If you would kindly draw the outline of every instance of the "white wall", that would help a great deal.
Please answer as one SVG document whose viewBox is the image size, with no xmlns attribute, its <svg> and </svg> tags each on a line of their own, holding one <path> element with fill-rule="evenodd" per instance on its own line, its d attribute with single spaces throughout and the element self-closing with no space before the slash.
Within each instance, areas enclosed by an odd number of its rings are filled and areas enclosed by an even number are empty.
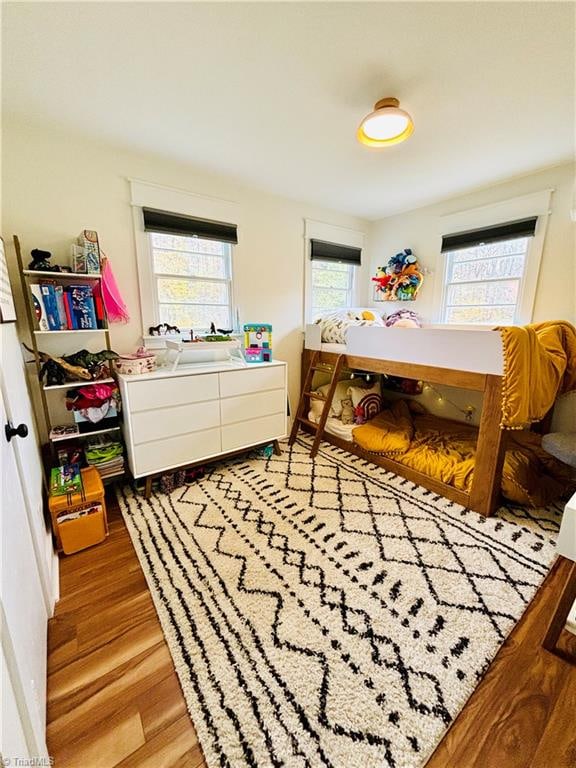
<svg viewBox="0 0 576 768">
<path fill-rule="evenodd" d="M 433 273 L 426 276 L 417 301 L 408 303 L 402 302 L 372 303 L 388 314 L 400 307 L 406 307 L 419 313 L 426 322 L 438 322 L 438 308 L 434 302 L 436 281 L 442 281 L 443 275 L 440 248 L 439 220 L 442 216 L 494 203 L 553 187 L 552 203 L 541 265 L 533 318 L 534 322 L 552 319 L 561 319 L 576 322 L 575 248 L 576 226 L 570 219 L 570 211 L 576 204 L 574 199 L 575 165 L 566 164 L 525 176 L 462 196 L 374 222 L 370 230 L 370 252 L 371 274 L 375 276 L 377 267 L 385 265 L 391 256 L 407 247 L 413 249 L 421 264 Z"/>
<path fill-rule="evenodd" d="M 367 232 L 368 247 L 360 283 L 365 289 L 358 302 L 365 305 L 371 292 L 369 277 L 397 251 L 411 246 L 423 265 L 430 270 L 417 301 L 408 305 L 429 321 L 435 318 L 434 281 L 441 278 L 438 225 L 438 217 L 551 187 L 555 189 L 536 296 L 534 320 L 562 318 L 575 322 L 575 226 L 569 218 L 573 206 L 574 167 L 566 164 L 429 206 L 372 223 L 317 207 L 251 190 L 229 179 L 158 156 L 148 155 L 13 120 L 4 123 L 3 148 L 3 230 L 11 272 L 15 276 L 11 234 L 19 234 L 25 256 L 34 246 L 50 250 L 57 260 L 67 261 L 70 242 L 83 227 L 97 229 L 131 314 L 130 324 L 112 326 L 112 343 L 118 352 L 134 351 L 142 335 L 134 238 L 127 176 L 237 202 L 241 208 L 241 243 L 236 253 L 235 268 L 236 295 L 243 322 L 262 320 L 274 324 L 274 355 L 289 362 L 289 382 L 293 408 L 299 391 L 299 372 L 302 337 L 304 257 L 302 252 L 305 217 Z M 437 403 L 433 392 L 427 393 L 428 404 L 448 417 L 463 417 L 447 402 Z M 448 396 L 463 407 L 470 403 L 479 406 L 467 393 L 451 392 Z M 373 305 L 388 313 L 401 305 L 380 303 Z M 50 343 L 62 346 L 61 338 L 42 341 L 48 352 Z M 19 315 L 24 306 L 17 296 Z M 303 180 L 302 197 L 307 193 Z"/>
<path fill-rule="evenodd" d="M 502 201 L 553 187 L 552 203 L 540 269 L 532 322 L 560 319 L 576 322 L 576 225 L 571 221 L 570 210 L 576 206 L 574 197 L 575 165 L 568 164 L 545 170 L 439 203 L 373 222 L 369 234 L 369 250 L 372 276 L 376 274 L 377 267 L 385 265 L 391 256 L 407 247 L 411 247 L 423 266 L 430 270 L 415 302 L 370 302 L 382 312 L 388 314 L 399 308 L 407 308 L 418 312 L 426 322 L 438 322 L 438 308 L 435 303 L 436 282 L 443 279 L 439 220 L 442 216 Z M 472 422 L 477 423 L 481 407 L 481 395 L 451 388 L 437 387 L 444 399 L 440 400 L 433 390 L 425 391 L 422 396 L 423 403 L 437 415 L 463 420 L 464 416 L 450 401 L 463 409 L 470 405 L 476 408 Z"/>
<path fill-rule="evenodd" d="M 289 363 L 289 382 L 293 409 L 298 395 L 303 313 L 304 219 L 310 218 L 341 226 L 367 231 L 368 222 L 311 205 L 277 197 L 246 188 L 231 180 L 158 156 L 138 154 L 127 149 L 87 140 L 14 120 L 5 122 L 3 140 L 3 235 L 6 242 L 11 275 L 15 276 L 12 234 L 19 235 L 26 261 L 31 249 L 36 247 L 52 251 L 55 262 L 68 263 L 69 244 L 83 228 L 96 229 L 101 245 L 111 261 L 117 281 L 132 318 L 127 325 L 113 325 L 111 336 L 114 349 L 119 352 L 135 351 L 142 334 L 134 237 L 127 176 L 237 202 L 241 209 L 241 242 L 235 254 L 234 271 L 236 296 L 242 322 L 271 322 L 274 329 L 274 355 Z M 21 300 L 18 304 L 19 315 L 24 310 Z M 303 182 L 302 198 L 307 194 Z"/>
</svg>

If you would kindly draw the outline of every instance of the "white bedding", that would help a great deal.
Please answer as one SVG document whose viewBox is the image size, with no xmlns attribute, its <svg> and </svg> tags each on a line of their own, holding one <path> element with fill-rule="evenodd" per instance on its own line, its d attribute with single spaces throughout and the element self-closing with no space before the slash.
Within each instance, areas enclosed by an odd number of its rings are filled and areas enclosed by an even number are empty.
<svg viewBox="0 0 576 768">
<path fill-rule="evenodd" d="M 340 418 L 333 417 L 328 417 L 324 430 L 341 439 L 352 442 L 352 431 L 358 425 L 354 424 L 343 424 Z M 309 419 L 317 423 L 318 419 L 315 419 L 313 413 L 309 412 Z"/>
<path fill-rule="evenodd" d="M 346 344 L 336 343 L 329 343 L 321 342 L 321 350 L 327 352 L 339 354 L 343 354 L 346 350 Z"/>
</svg>

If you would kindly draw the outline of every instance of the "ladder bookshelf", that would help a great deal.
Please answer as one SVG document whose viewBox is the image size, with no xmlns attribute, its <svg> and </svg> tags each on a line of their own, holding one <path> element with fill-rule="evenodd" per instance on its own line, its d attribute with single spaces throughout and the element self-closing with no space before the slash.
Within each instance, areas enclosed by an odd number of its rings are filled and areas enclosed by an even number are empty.
<svg viewBox="0 0 576 768">
<path fill-rule="evenodd" d="M 24 269 L 21 247 L 18 235 L 13 237 L 26 313 L 38 383 L 40 399 L 50 448 L 51 459 L 56 457 L 55 443 L 92 437 L 96 435 L 119 432 L 121 425 L 90 431 L 51 437 L 53 426 L 47 393 L 59 390 L 63 392 L 69 389 L 113 382 L 117 380 L 112 375 L 94 380 L 84 380 L 68 381 L 62 384 L 48 385 L 42 381 L 40 374 L 43 363 L 37 341 L 47 336 L 51 337 L 60 334 L 80 334 L 82 338 L 89 338 L 88 334 L 102 337 L 107 350 L 111 351 L 109 326 L 105 308 L 102 328 L 88 329 L 43 330 L 38 327 L 31 288 L 32 284 L 44 281 L 57 281 L 63 284 L 102 283 L 102 273 L 95 274 L 36 270 Z M 125 474 L 123 470 L 117 474 L 106 476 L 105 481 Z"/>
</svg>

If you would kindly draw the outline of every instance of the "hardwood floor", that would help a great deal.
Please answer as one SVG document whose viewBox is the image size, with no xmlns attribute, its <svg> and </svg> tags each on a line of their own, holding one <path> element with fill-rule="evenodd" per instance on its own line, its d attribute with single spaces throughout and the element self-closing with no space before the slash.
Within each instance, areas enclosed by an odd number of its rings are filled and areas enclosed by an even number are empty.
<svg viewBox="0 0 576 768">
<path fill-rule="evenodd" d="M 114 497 L 109 498 L 110 536 L 104 544 L 61 560 L 61 599 L 49 627 L 47 744 L 58 768 L 202 768 L 205 764 L 147 586 Z M 574 768 L 576 764 L 576 666 L 543 651 L 540 644 L 570 564 L 566 561 L 556 565 L 523 618 L 501 650 L 487 674 L 431 758 L 426 768 Z M 563 632 L 559 647 L 576 653 L 576 637 Z"/>
</svg>

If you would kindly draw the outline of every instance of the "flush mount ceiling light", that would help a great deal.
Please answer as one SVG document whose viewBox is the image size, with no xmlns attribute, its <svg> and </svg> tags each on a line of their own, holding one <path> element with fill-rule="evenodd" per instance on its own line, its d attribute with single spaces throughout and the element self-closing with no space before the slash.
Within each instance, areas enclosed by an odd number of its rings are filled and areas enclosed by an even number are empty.
<svg viewBox="0 0 576 768">
<path fill-rule="evenodd" d="M 377 147 L 383 147 L 402 142 L 412 134 L 414 127 L 411 116 L 399 107 L 399 101 L 395 98 L 389 97 L 379 100 L 374 106 L 374 110 L 362 120 L 357 132 L 357 137 L 360 142 L 368 146 Z"/>
</svg>

